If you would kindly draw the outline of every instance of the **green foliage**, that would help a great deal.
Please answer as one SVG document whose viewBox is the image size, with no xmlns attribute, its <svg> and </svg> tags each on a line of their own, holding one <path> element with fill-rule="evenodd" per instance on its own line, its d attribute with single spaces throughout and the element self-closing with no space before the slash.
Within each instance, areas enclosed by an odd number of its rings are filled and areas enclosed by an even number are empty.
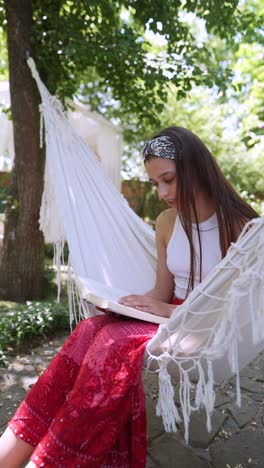
<svg viewBox="0 0 264 468">
<path fill-rule="evenodd" d="M 174 82 L 178 98 L 184 97 L 194 84 L 216 85 L 225 90 L 232 74 L 227 65 L 220 67 L 210 42 L 197 46 L 197 39 L 188 19 L 188 15 L 194 14 L 205 22 L 208 32 L 230 40 L 240 31 L 244 30 L 250 22 L 249 15 L 245 15 L 237 8 L 238 4 L 237 0 L 192 1 L 158 0 L 103 0 L 99 1 L 76 0 L 60 0 L 50 1 L 32 0 L 34 24 L 33 22 L 32 39 L 36 53 L 36 62 L 42 78 L 52 93 L 57 93 L 62 98 L 72 96 L 82 84 L 89 96 L 89 103 L 101 111 L 107 93 L 115 101 L 117 114 L 127 117 L 125 121 L 130 122 L 133 116 L 141 127 L 147 122 L 157 125 L 160 121 L 159 117 L 167 98 L 168 85 Z M 163 46 L 154 48 L 145 35 L 147 30 L 162 34 L 167 43 Z M 0 25 L 5 28 L 4 1 L 0 0 Z"/>
<path fill-rule="evenodd" d="M 3 213 L 5 210 L 7 202 L 8 194 L 8 188 L 10 181 L 11 177 L 11 173 L 3 172 L 1 172 L 0 175 L 0 213 Z"/>
<path fill-rule="evenodd" d="M 236 41 L 231 44 L 228 50 L 228 60 L 234 72 L 234 78 L 228 96 L 235 102 L 237 107 L 236 114 L 238 118 L 240 136 L 242 140 L 249 149 L 261 143 L 263 149 L 264 127 L 264 96 L 263 91 L 264 69 L 264 55 L 263 51 L 264 41 L 264 13 L 262 0 L 248 0 L 245 2 L 241 2 L 241 11 L 243 16 L 247 22 L 246 26 L 238 35 Z"/>
<path fill-rule="evenodd" d="M 264 215 L 264 203 L 263 198 L 258 198 L 253 194 L 251 194 L 246 191 L 242 191 L 240 194 L 245 201 L 250 205 L 251 205 L 254 210 L 260 215 Z"/>
<path fill-rule="evenodd" d="M 69 329 L 69 319 L 68 308 L 66 304 L 53 302 L 49 301 L 50 302 L 27 302 L 26 305 L 20 305 L 16 304 L 14 307 L 8 308 L 4 306 L 0 306 L 0 365 L 4 365 L 7 360 L 6 352 L 12 347 L 16 346 L 36 337 L 46 336 L 47 334 L 54 333 L 56 330 Z"/>
<path fill-rule="evenodd" d="M 2 27 L 1 26 L 1 10 L 0 12 L 0 81 L 7 80 L 8 80 L 8 63 L 7 50 L 6 39 L 4 31 Z M 1 9 L 1 5 L 0 8 Z"/>
<path fill-rule="evenodd" d="M 264 39 L 261 43 L 245 44 L 241 44 L 235 56 L 236 61 L 235 68 L 237 77 L 234 83 L 238 91 L 234 95 L 238 103 L 242 104 L 239 115 L 241 132 L 244 143 L 250 148 L 259 143 L 264 135 L 264 96 L 263 91 L 264 69 Z"/>
<path fill-rule="evenodd" d="M 53 244 L 45 244 L 44 250 L 45 256 L 45 262 L 43 280 L 44 281 L 43 288 L 43 295 L 44 299 L 48 300 L 50 299 L 57 298 L 58 288 L 56 278 L 56 268 L 53 264 L 54 254 L 54 248 Z M 67 284 L 65 274 L 61 271 L 61 279 L 60 298 L 63 300 L 67 300 L 68 296 L 67 289 Z M 63 263 L 67 264 L 68 260 L 69 252 L 67 243 L 66 245 L 65 243 L 63 256 L 64 260 Z"/>
<path fill-rule="evenodd" d="M 238 192 L 243 193 L 247 201 L 253 202 L 258 204 L 264 201 L 264 183 L 263 170 L 264 158 L 263 154 L 258 157 L 249 152 L 245 149 L 244 155 L 233 154 L 233 156 L 227 155 L 221 155 L 218 161 L 223 171 L 232 184 L 236 188 Z"/>
<path fill-rule="evenodd" d="M 45 257 L 51 260 L 53 260 L 54 256 L 54 247 L 52 243 L 46 243 L 45 246 Z M 67 243 L 65 243 L 64 247 L 63 256 L 65 263 L 67 263 L 69 254 L 69 251 Z"/>
<path fill-rule="evenodd" d="M 56 297 L 57 293 L 57 286 L 55 281 L 56 273 L 55 268 L 51 265 L 45 265 L 44 269 L 43 280 L 44 284 L 43 285 L 43 292 L 44 298 Z"/>
<path fill-rule="evenodd" d="M 4 213 L 6 205 L 6 201 L 8 192 L 8 189 L 5 187 L 0 187 L 0 213 Z"/>
<path fill-rule="evenodd" d="M 54 254 L 54 247 L 52 243 L 47 243 L 46 242 L 44 251 L 45 253 L 45 257 L 51 260 L 53 260 Z"/>
<path fill-rule="evenodd" d="M 4 206 L 4 210 L 7 208 L 11 210 L 17 216 L 18 216 L 19 208 L 19 202 L 17 198 L 10 194 L 4 188 L 4 193 L 2 196 L 4 195 L 4 199 L 2 201 L 2 205 Z"/>
<path fill-rule="evenodd" d="M 33 23 L 32 40 L 36 54 L 36 62 L 42 78 L 52 93 L 57 93 L 63 100 L 78 91 L 92 107 L 125 127 L 125 137 L 127 141 L 141 141 L 163 125 L 168 101 L 170 105 L 172 86 L 175 112 L 182 98 L 188 101 L 191 90 L 196 86 L 213 89 L 214 94 L 221 89 L 222 100 L 226 98 L 226 90 L 229 99 L 232 79 L 233 97 L 237 100 L 246 95 L 252 104 L 248 118 L 241 117 L 244 126 L 243 141 L 249 145 L 258 140 L 250 138 L 250 132 L 256 134 L 261 132 L 261 125 L 251 116 L 263 113 L 263 96 L 259 85 L 264 62 L 260 58 L 261 51 L 255 54 L 256 43 L 263 46 L 261 0 L 251 0 L 240 3 L 236 0 L 184 0 L 153 0 L 103 0 L 99 2 L 95 0 L 60 0 L 50 1 L 32 0 L 33 12 Z M 163 45 L 152 44 L 147 35 L 147 31 L 161 34 L 165 41 Z M 0 26 L 5 29 L 4 1 L 0 0 Z M 251 91 L 262 95 L 258 102 L 254 101 L 256 112 L 253 107 Z M 246 65 L 241 59 L 245 47 L 252 47 L 247 53 Z M 199 39 L 201 28 L 200 22 L 207 33 L 203 40 Z M 238 71 L 233 80 L 234 69 Z M 247 62 L 251 68 L 248 72 Z"/>
</svg>

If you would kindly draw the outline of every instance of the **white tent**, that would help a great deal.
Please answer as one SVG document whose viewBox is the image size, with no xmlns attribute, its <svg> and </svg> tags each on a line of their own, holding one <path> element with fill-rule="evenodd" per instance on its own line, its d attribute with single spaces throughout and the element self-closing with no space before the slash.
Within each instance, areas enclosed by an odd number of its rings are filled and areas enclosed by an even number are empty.
<svg viewBox="0 0 264 468">
<path fill-rule="evenodd" d="M 11 170 L 13 164 L 14 156 L 13 132 L 13 128 L 11 120 L 9 120 L 8 116 L 3 111 L 4 108 L 9 108 L 10 104 L 9 83 L 6 81 L 0 83 L 0 171 L 7 171 Z"/>
<path fill-rule="evenodd" d="M 121 160 L 123 145 L 122 129 L 112 124 L 99 114 L 91 111 L 87 105 L 82 104 L 76 99 L 71 104 L 72 110 L 68 112 L 68 117 L 72 125 L 79 134 L 92 149 L 94 153 L 101 162 L 106 174 L 108 175 L 118 190 L 120 190 L 121 184 L 120 172 L 121 166 Z M 11 170 L 13 164 L 14 158 L 13 129 L 12 121 L 8 119 L 7 115 L 1 110 L 4 108 L 10 108 L 9 82 L 0 82 L 0 170 Z"/>
<path fill-rule="evenodd" d="M 121 187 L 121 180 L 120 176 L 121 170 L 121 160 L 123 145 L 122 129 L 119 127 L 114 125 L 96 112 L 92 112 L 87 105 L 82 104 L 76 99 L 73 104 L 74 106 L 74 110 L 68 112 L 68 117 L 73 127 L 93 151 L 96 156 L 101 162 L 105 172 L 119 191 Z"/>
</svg>

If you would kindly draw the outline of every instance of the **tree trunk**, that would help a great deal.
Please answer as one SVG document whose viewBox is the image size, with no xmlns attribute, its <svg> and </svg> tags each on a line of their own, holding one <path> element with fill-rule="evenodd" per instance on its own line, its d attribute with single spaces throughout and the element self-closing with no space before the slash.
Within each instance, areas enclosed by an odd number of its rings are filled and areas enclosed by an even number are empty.
<svg viewBox="0 0 264 468">
<path fill-rule="evenodd" d="M 42 292 L 44 253 L 44 243 L 43 236 L 39 229 L 38 219 L 43 187 L 43 176 L 44 158 L 39 147 L 38 108 L 37 90 L 26 61 L 27 54 L 32 55 L 32 47 L 30 43 L 32 23 L 32 0 L 5 0 L 9 64 L 11 103 L 12 117 L 14 129 L 15 161 L 13 174 L 6 212 L 6 218 L 3 244 L 0 261 L 0 298 L 8 300 L 22 301 L 42 298 Z"/>
</svg>

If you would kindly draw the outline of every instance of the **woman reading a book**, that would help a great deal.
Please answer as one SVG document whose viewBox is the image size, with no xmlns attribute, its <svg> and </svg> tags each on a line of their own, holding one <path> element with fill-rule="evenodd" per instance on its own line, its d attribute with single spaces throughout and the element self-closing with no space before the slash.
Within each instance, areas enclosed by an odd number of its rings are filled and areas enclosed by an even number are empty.
<svg viewBox="0 0 264 468">
<path fill-rule="evenodd" d="M 23 401 L 10 422 L 0 441 L 0 467 L 18 467 L 30 457 L 27 467 L 127 467 L 144 468 L 146 460 L 146 429 L 145 398 L 141 375 L 145 345 L 157 332 L 157 325 L 133 319 L 125 320 L 120 317 L 106 314 L 84 320 L 76 328 L 60 351 Z M 146 170 L 160 197 L 168 203 L 169 208 L 160 214 L 156 223 L 157 252 L 158 256 L 156 282 L 152 290 L 143 295 L 131 295 L 120 299 L 121 304 L 154 314 L 169 317 L 177 304 L 181 304 L 194 287 L 203 280 L 206 276 L 225 255 L 231 242 L 235 241 L 247 221 L 259 215 L 242 200 L 225 178 L 206 146 L 192 132 L 180 127 L 168 127 L 145 144 L 143 155 Z"/>
</svg>

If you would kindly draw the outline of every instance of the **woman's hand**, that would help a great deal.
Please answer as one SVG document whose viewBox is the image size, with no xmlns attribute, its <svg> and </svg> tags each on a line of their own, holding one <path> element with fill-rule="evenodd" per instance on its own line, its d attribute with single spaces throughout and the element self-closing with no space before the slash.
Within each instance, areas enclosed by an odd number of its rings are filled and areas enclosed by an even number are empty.
<svg viewBox="0 0 264 468">
<path fill-rule="evenodd" d="M 120 298 L 118 302 L 122 305 L 140 310 L 146 312 L 150 313 L 164 317 L 169 318 L 172 312 L 175 308 L 175 305 L 171 304 L 164 303 L 149 296 L 145 295 L 131 295 Z"/>
</svg>

